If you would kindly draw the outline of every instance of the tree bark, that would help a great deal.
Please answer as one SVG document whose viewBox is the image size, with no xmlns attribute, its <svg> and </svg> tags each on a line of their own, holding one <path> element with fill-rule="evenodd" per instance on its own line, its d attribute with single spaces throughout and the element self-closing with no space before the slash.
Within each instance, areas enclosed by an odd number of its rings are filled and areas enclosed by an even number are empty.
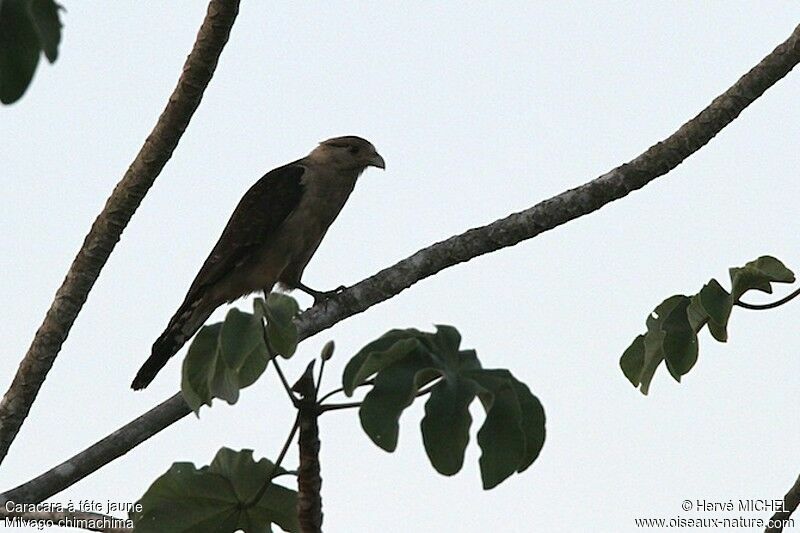
<svg viewBox="0 0 800 533">
<path fill-rule="evenodd" d="M 192 50 L 185 63 L 177 85 L 151 133 L 121 180 L 114 189 L 104 208 L 93 224 L 69 270 L 16 373 L 13 382 L 0 403 L 0 463 L 5 458 L 74 322 L 95 282 L 129 221 L 173 152 L 201 100 L 204 91 L 210 81 L 238 11 L 239 0 L 212 0 Z"/>
</svg>

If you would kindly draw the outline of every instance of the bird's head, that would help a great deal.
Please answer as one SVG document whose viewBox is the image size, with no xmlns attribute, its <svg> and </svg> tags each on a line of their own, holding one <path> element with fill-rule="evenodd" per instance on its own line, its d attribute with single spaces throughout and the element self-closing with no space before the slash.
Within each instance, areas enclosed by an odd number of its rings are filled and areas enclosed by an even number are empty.
<svg viewBox="0 0 800 533">
<path fill-rule="evenodd" d="M 336 166 L 343 170 L 355 170 L 362 171 L 369 166 L 385 169 L 385 161 L 370 142 L 360 137 L 354 136 L 343 136 L 329 139 L 322 142 L 308 156 L 321 164 Z"/>
</svg>

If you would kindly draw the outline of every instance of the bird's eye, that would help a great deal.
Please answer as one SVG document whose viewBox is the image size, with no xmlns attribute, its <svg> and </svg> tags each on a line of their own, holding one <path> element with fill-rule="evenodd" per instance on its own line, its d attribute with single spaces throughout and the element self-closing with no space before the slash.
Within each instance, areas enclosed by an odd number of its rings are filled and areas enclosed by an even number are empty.
<svg viewBox="0 0 800 533">
<path fill-rule="evenodd" d="M 347 150 L 352 154 L 358 154 L 360 149 L 356 146 L 352 146 Z"/>
</svg>

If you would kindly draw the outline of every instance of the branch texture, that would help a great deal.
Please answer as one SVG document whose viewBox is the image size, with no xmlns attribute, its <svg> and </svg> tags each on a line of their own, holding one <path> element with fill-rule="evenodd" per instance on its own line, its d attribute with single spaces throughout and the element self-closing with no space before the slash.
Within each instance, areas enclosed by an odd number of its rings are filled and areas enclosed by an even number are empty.
<svg viewBox="0 0 800 533">
<path fill-rule="evenodd" d="M 418 281 L 433 275 L 444 269 L 484 254 L 517 244 L 593 211 L 638 189 L 668 172 L 706 144 L 748 106 L 789 72 L 800 60 L 800 25 L 790 37 L 694 118 L 679 128 L 673 135 L 651 147 L 635 159 L 585 184 L 557 195 L 523 211 L 432 245 L 356 284 L 322 304 L 305 311 L 297 320 L 300 340 L 305 339 L 398 294 Z M 191 413 L 179 393 L 62 465 L 17 488 L 0 495 L 0 503 L 6 500 L 38 502 L 44 500 L 125 452 L 173 422 Z M 80 471 L 80 475 L 55 472 L 65 465 Z M 85 468 L 81 455 L 93 457 L 92 468 Z M 129 435 L 133 440 L 129 443 L 124 438 Z M 27 486 L 37 482 L 35 490 Z"/>
<path fill-rule="evenodd" d="M 173 152 L 201 100 L 204 91 L 210 81 L 237 14 L 239 0 L 212 0 L 192 50 L 186 61 L 177 85 L 151 133 L 121 180 L 114 189 L 103 210 L 93 224 L 68 272 L 18 369 L 12 384 L 0 403 L 0 463 L 4 459 L 28 413 L 48 373 L 88 295 L 126 226 Z"/>
<path fill-rule="evenodd" d="M 800 504 L 800 475 L 784 497 L 784 509 L 775 513 L 770 520 L 775 526 L 765 530 L 766 533 L 779 533 L 783 531 L 783 525 L 777 525 L 780 524 L 786 524 L 792 514 Z"/>
</svg>

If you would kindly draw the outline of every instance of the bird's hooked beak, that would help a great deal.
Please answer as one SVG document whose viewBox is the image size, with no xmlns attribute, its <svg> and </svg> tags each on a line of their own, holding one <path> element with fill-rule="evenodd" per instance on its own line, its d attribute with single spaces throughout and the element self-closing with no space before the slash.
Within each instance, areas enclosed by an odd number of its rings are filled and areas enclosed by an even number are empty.
<svg viewBox="0 0 800 533">
<path fill-rule="evenodd" d="M 382 156 L 376 152 L 368 162 L 368 166 L 373 166 L 377 168 L 385 169 L 385 162 Z"/>
</svg>

